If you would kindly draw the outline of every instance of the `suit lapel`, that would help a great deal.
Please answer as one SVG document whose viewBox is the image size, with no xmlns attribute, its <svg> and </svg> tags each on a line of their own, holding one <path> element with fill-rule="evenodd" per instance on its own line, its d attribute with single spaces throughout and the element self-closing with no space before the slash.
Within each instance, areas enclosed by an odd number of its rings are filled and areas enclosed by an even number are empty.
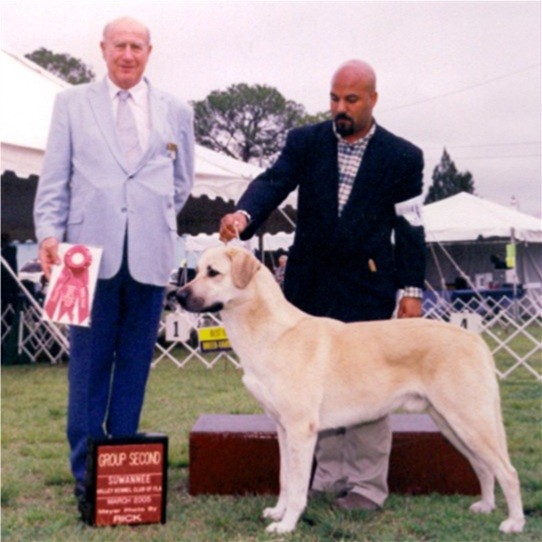
<svg viewBox="0 0 542 542">
<path fill-rule="evenodd" d="M 107 84 L 105 79 L 101 82 L 90 87 L 89 94 L 89 101 L 96 121 L 110 150 L 120 165 L 127 173 L 131 172 L 128 167 L 118 138 L 117 131 Z M 149 160 L 158 149 L 162 141 L 160 135 L 163 131 L 163 124 L 166 118 L 166 111 L 167 105 L 162 95 L 153 90 L 150 84 L 149 85 L 149 107 L 151 119 L 151 130 L 148 147 L 142 156 L 136 168 L 138 169 Z"/>
<path fill-rule="evenodd" d="M 315 172 L 315 176 L 318 180 L 318 198 L 323 212 L 323 216 L 328 222 L 328 227 L 333 229 L 336 225 L 338 220 L 338 188 L 339 180 L 338 159 L 337 140 L 330 123 L 329 130 L 326 130 L 322 136 L 323 140 L 320 144 L 316 143 L 313 147 L 317 154 L 314 158 L 312 166 Z"/>
</svg>

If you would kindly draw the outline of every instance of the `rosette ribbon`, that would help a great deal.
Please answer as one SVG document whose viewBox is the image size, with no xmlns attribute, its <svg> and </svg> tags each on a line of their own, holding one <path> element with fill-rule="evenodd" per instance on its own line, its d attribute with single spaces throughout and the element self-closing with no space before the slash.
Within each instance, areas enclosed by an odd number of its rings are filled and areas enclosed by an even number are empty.
<svg viewBox="0 0 542 542">
<path fill-rule="evenodd" d="M 87 247 L 80 245 L 75 245 L 68 250 L 64 256 L 64 266 L 53 290 L 44 308 L 51 321 L 58 309 L 57 320 L 61 320 L 65 314 L 69 319 L 70 323 L 74 323 L 75 313 L 76 306 L 78 309 L 78 314 L 77 323 L 82 323 L 90 316 L 89 279 L 88 269 L 92 261 L 92 255 Z"/>
</svg>

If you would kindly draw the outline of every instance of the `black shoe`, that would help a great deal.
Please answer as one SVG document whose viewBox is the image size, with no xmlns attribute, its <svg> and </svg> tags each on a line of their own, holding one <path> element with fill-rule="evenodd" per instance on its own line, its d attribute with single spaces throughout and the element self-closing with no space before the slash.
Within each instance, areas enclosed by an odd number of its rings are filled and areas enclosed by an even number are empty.
<svg viewBox="0 0 542 542">
<path fill-rule="evenodd" d="M 85 521 L 89 514 L 89 507 L 90 503 L 87 501 L 86 492 L 86 485 L 82 482 L 77 482 L 74 489 L 74 494 L 77 500 L 77 507 L 80 514 L 82 520 Z"/>
<path fill-rule="evenodd" d="M 78 500 L 77 507 L 83 521 L 86 517 L 86 511 L 88 507 L 88 504 L 85 496 L 81 496 Z"/>
</svg>

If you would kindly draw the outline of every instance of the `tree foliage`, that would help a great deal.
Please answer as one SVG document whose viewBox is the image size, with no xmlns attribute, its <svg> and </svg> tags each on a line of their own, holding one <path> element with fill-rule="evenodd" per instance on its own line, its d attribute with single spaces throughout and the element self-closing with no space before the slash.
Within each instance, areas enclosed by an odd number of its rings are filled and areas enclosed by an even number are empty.
<svg viewBox="0 0 542 542">
<path fill-rule="evenodd" d="M 470 172 L 459 173 L 448 152 L 444 148 L 440 163 L 434 168 L 432 177 L 433 183 L 430 187 L 425 200 L 426 204 L 438 201 L 444 199 L 461 192 L 474 193 L 474 181 Z"/>
<path fill-rule="evenodd" d="M 193 102 L 195 118 L 195 134 L 197 142 L 209 148 L 246 162 L 251 162 L 261 165 L 266 165 L 279 153 L 283 146 L 287 132 L 292 128 L 307 123 L 308 117 L 303 106 L 293 101 L 285 99 L 279 91 L 274 88 L 263 85 L 250 85 L 242 83 L 233 85 L 223 91 L 214 91 L 201 101 Z"/>
<path fill-rule="evenodd" d="M 54 53 L 42 47 L 31 53 L 24 56 L 39 65 L 46 70 L 67 82 L 75 85 L 94 81 L 95 75 L 91 68 L 89 67 L 79 59 L 75 58 L 68 54 L 64 53 Z"/>
<path fill-rule="evenodd" d="M 324 112 L 319 112 L 315 114 L 306 114 L 300 121 L 299 126 L 303 125 L 314 124 L 326 121 L 331 119 L 331 111 L 326 111 Z"/>
</svg>

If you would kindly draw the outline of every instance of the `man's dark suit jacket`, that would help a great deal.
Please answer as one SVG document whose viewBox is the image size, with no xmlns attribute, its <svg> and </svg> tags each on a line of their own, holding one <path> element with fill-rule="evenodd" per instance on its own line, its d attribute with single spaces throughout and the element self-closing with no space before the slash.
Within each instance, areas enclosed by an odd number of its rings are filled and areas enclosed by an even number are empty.
<svg viewBox="0 0 542 542">
<path fill-rule="evenodd" d="M 270 214 L 293 189 L 298 188 L 297 222 L 293 245 L 290 249 L 285 280 L 285 293 L 290 302 L 310 314 L 335 318 L 344 321 L 387 319 L 393 312 L 397 289 L 406 286 L 423 287 L 426 253 L 423 226 L 413 226 L 403 217 L 398 217 L 395 212 L 395 204 L 420 196 L 422 191 L 423 154 L 419 148 L 378 126 L 367 147 L 349 199 L 340 216 L 338 216 L 338 143 L 330 121 L 292 130 L 289 134 L 283 151 L 274 165 L 251 182 L 236 207 L 250 213 L 252 220 L 242 236 L 243 240 L 251 237 Z"/>
</svg>

